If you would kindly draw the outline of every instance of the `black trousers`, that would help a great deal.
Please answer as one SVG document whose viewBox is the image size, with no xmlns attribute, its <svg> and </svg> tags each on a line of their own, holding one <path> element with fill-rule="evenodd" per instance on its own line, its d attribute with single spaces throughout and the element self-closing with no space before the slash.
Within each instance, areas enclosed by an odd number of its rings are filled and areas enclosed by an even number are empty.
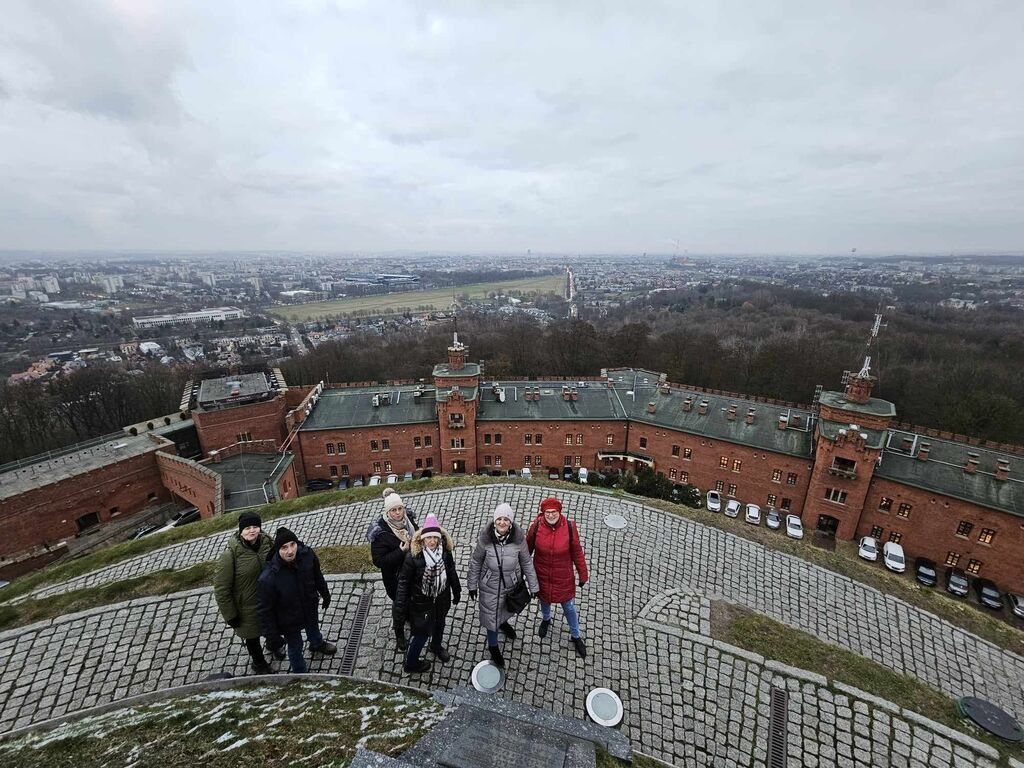
<svg viewBox="0 0 1024 768">
<path fill-rule="evenodd" d="M 259 637 L 251 639 L 247 639 L 244 641 L 247 649 L 253 661 L 254 665 L 266 665 L 267 663 L 264 656 L 260 638 Z"/>
</svg>

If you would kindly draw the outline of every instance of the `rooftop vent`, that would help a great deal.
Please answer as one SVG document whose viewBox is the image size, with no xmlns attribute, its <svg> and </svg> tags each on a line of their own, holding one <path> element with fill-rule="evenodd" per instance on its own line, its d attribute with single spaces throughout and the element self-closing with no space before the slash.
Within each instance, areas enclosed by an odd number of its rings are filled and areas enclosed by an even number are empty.
<svg viewBox="0 0 1024 768">
<path fill-rule="evenodd" d="M 230 395 L 233 397 L 238 397 L 241 393 L 241 381 L 234 380 L 227 383 L 230 388 Z"/>
<path fill-rule="evenodd" d="M 727 411 L 727 419 L 730 421 L 734 421 L 736 417 L 737 409 L 736 404 L 729 404 Z"/>
<path fill-rule="evenodd" d="M 755 419 L 755 415 L 756 411 L 752 408 L 748 408 L 745 420 L 746 424 L 753 424 Z"/>
<path fill-rule="evenodd" d="M 964 472 L 970 474 L 976 474 L 978 467 L 980 458 L 978 453 L 974 452 L 969 452 L 967 455 L 967 459 L 964 466 Z"/>
<path fill-rule="evenodd" d="M 372 406 L 375 408 L 380 406 L 380 395 L 374 394 L 371 399 Z"/>
<path fill-rule="evenodd" d="M 692 411 L 694 397 L 688 395 L 683 401 L 682 405 L 682 409 L 684 412 L 688 412 Z"/>
<path fill-rule="evenodd" d="M 783 414 L 778 417 L 778 423 L 777 427 L 779 430 L 783 430 L 787 429 L 788 425 L 788 415 Z"/>
<path fill-rule="evenodd" d="M 1008 481 L 1010 468 L 1008 459 L 997 459 L 997 468 L 994 476 L 997 481 Z"/>
<path fill-rule="evenodd" d="M 655 413 L 656 409 L 656 404 L 653 402 L 648 402 L 646 407 L 646 411 L 649 415 Z"/>
<path fill-rule="evenodd" d="M 701 415 L 706 415 L 708 411 L 709 403 L 707 399 L 702 399 L 698 407 L 698 413 Z"/>
<path fill-rule="evenodd" d="M 926 442 L 922 442 L 919 447 L 917 459 L 921 461 L 926 461 L 928 458 L 930 450 L 930 443 Z"/>
</svg>

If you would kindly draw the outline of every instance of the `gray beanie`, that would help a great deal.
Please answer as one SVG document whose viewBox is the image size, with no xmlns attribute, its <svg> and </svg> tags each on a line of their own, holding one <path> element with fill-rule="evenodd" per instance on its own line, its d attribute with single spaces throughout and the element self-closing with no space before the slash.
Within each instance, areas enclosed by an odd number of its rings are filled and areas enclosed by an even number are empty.
<svg viewBox="0 0 1024 768">
<path fill-rule="evenodd" d="M 496 507 L 493 513 L 493 519 L 496 520 L 499 518 L 504 517 L 514 523 L 515 519 L 515 514 L 514 510 L 510 504 L 503 502 Z"/>
</svg>

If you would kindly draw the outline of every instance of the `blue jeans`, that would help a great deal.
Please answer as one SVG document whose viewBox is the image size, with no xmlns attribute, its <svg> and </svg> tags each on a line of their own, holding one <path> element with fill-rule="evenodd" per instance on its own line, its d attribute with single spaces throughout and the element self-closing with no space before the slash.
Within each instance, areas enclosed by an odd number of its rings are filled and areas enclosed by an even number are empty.
<svg viewBox="0 0 1024 768">
<path fill-rule="evenodd" d="M 574 598 L 560 604 L 570 628 L 570 633 L 573 638 L 580 638 L 579 620 Z M 551 604 L 541 601 L 540 600 L 542 620 L 550 621 L 552 617 Z"/>
<path fill-rule="evenodd" d="M 488 646 L 496 646 L 498 643 L 498 631 L 493 631 L 487 630 L 486 633 Z"/>
<path fill-rule="evenodd" d="M 300 629 L 296 628 L 283 633 L 287 646 L 291 673 L 304 673 L 308 670 L 303 653 L 303 643 Z M 319 629 L 318 620 L 315 616 L 304 628 L 311 649 L 320 647 L 324 645 L 324 639 Z"/>
</svg>

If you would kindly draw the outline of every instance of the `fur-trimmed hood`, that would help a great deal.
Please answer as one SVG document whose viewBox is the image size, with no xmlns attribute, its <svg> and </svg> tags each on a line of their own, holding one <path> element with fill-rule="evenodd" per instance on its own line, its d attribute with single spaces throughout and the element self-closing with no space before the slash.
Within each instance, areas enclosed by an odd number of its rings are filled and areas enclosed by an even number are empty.
<svg viewBox="0 0 1024 768">
<path fill-rule="evenodd" d="M 413 556 L 419 555 L 424 548 L 422 540 L 422 530 L 417 530 L 413 536 L 410 543 L 410 551 Z M 450 552 L 454 550 L 454 541 L 446 529 L 441 527 L 442 541 L 442 547 Z"/>
</svg>

